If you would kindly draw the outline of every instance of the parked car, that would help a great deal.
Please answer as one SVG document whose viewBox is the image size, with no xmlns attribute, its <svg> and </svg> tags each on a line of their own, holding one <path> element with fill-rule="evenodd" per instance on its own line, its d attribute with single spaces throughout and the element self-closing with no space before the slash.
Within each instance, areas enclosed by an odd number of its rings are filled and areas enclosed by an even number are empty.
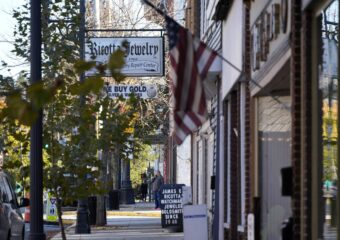
<svg viewBox="0 0 340 240">
<path fill-rule="evenodd" d="M 29 205 L 29 200 L 25 198 L 20 199 L 21 204 L 18 204 L 16 196 L 11 185 L 8 177 L 6 173 L 4 173 L 0 168 L 0 240 L 23 240 L 25 232 L 25 223 L 20 210 L 21 207 L 25 207 Z"/>
</svg>

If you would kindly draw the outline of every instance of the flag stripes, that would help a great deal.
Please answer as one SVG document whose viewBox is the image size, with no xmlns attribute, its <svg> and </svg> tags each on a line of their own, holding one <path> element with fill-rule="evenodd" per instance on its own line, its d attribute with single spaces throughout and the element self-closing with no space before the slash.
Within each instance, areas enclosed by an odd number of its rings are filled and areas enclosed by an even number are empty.
<svg viewBox="0 0 340 240">
<path fill-rule="evenodd" d="M 217 53 L 208 48 L 204 43 L 197 39 L 186 29 L 182 27 L 170 17 L 166 17 L 167 28 L 169 39 L 170 51 L 169 49 L 170 67 L 170 71 L 169 76 L 172 83 L 172 95 L 173 112 L 172 116 L 173 124 L 173 136 L 177 144 L 181 144 L 187 135 L 198 129 L 207 119 L 207 113 L 205 95 L 203 82 L 207 75 L 208 71 L 216 57 Z"/>
</svg>

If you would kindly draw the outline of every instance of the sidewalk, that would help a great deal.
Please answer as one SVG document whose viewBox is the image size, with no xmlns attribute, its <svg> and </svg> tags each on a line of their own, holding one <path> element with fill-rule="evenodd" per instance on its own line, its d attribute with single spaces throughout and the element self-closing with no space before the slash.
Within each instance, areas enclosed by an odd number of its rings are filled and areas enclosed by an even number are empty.
<svg viewBox="0 0 340 240">
<path fill-rule="evenodd" d="M 154 203 L 137 202 L 137 203 L 130 205 L 120 205 L 120 210 L 107 211 L 107 226 L 91 226 L 91 234 L 75 234 L 75 223 L 66 229 L 67 239 L 73 240 L 77 239 L 88 240 L 94 240 L 98 239 L 102 240 L 121 239 L 137 239 L 154 240 L 158 239 L 167 240 L 183 239 L 183 233 L 171 233 L 161 227 L 160 210 L 154 210 Z M 77 214 L 67 214 L 63 215 L 65 219 L 75 219 Z M 52 238 L 54 240 L 62 240 L 60 233 Z"/>
</svg>

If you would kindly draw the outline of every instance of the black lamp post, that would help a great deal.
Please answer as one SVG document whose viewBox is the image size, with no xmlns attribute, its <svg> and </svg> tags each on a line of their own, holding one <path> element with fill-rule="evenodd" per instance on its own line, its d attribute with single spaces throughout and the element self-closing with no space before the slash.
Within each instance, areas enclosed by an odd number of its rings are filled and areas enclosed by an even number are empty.
<svg viewBox="0 0 340 240">
<path fill-rule="evenodd" d="M 79 234 L 90 233 L 91 231 L 89 221 L 89 216 L 88 203 L 87 199 L 78 199 L 78 202 L 77 215 L 75 233 Z M 81 19 L 79 31 L 80 51 L 80 55 L 81 59 L 84 59 L 84 53 L 85 31 L 85 0 L 80 0 L 80 13 Z M 84 74 L 82 74 L 79 81 L 83 82 L 84 80 Z M 83 98 L 81 101 L 84 102 Z"/>
<path fill-rule="evenodd" d="M 44 233 L 43 224 L 43 178 L 42 155 L 42 108 L 39 111 L 38 117 L 31 127 L 30 137 L 31 141 L 30 150 L 30 187 L 30 205 L 31 210 L 30 219 L 30 230 L 29 239 L 34 240 L 45 240 L 46 237 Z M 31 65 L 30 69 L 31 77 L 31 84 L 37 83 L 41 81 L 41 45 L 42 41 L 41 30 L 41 2 L 39 1 L 31 0 L 31 20 L 30 24 L 31 30 L 31 35 L 30 39 L 31 43 Z"/>
</svg>

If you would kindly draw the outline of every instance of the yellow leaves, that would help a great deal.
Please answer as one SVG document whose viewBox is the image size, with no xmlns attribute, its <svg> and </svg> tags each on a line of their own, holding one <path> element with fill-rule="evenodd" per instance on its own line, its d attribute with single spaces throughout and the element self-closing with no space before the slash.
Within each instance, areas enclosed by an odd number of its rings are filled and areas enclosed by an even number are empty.
<svg viewBox="0 0 340 240">
<path fill-rule="evenodd" d="M 125 128 L 124 132 L 129 134 L 133 134 L 134 132 L 134 128 L 132 127 L 127 127 L 129 128 Z"/>
<path fill-rule="evenodd" d="M 120 73 L 121 70 L 125 63 L 124 57 L 125 53 L 123 50 L 119 49 L 112 54 L 109 59 L 107 64 L 99 64 L 97 65 L 95 61 L 87 61 L 80 60 L 74 63 L 74 70 L 77 74 L 81 75 L 88 71 L 95 72 L 90 76 L 86 77 L 82 83 L 77 78 L 75 84 L 74 82 L 69 84 L 69 79 L 76 77 L 70 75 L 64 76 L 60 76 L 54 80 L 54 84 L 47 87 L 43 81 L 31 85 L 20 91 L 14 91 L 7 95 L 5 99 L 0 99 L 0 118 L 3 119 L 8 118 L 19 121 L 22 124 L 29 126 L 35 121 L 39 113 L 44 107 L 47 104 L 51 103 L 56 98 L 62 97 L 62 95 L 78 95 L 83 96 L 90 94 L 99 94 L 102 90 L 104 86 L 104 79 L 102 78 L 107 72 L 111 73 L 113 78 L 118 82 L 124 80 L 124 75 Z M 66 90 L 65 94 L 60 93 Z"/>
<path fill-rule="evenodd" d="M 5 98 L 0 98 L 0 110 L 5 108 L 7 106 L 5 102 Z"/>
</svg>

